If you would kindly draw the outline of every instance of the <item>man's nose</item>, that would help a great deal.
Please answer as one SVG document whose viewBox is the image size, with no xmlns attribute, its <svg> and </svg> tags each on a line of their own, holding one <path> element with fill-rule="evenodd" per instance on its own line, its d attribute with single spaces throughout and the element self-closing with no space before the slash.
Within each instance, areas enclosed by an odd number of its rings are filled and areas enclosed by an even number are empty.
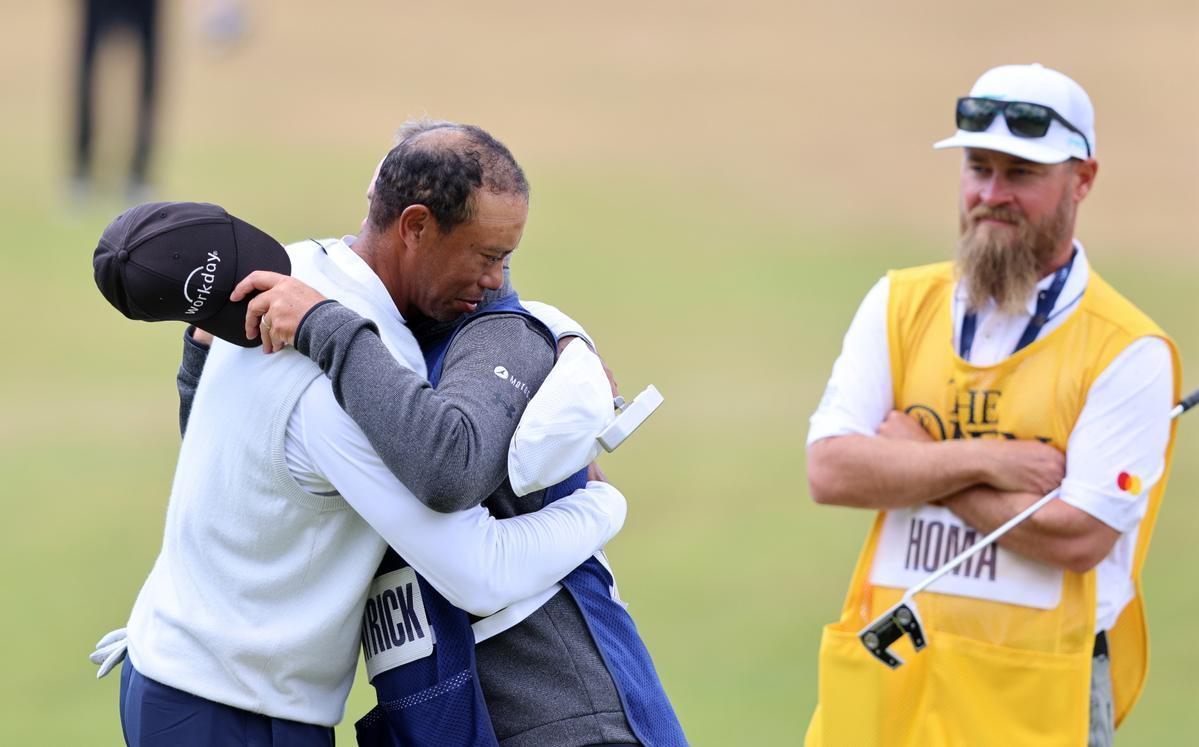
<svg viewBox="0 0 1199 747">
<path fill-rule="evenodd" d="M 497 290 L 501 288 L 503 283 L 503 268 L 502 263 L 497 262 L 485 272 L 480 281 L 481 287 L 488 290 Z"/>
<path fill-rule="evenodd" d="M 981 201 L 985 204 L 992 207 L 1003 205 L 1011 201 L 1012 195 L 1010 187 L 1002 175 L 996 174 L 987 178 L 980 186 L 979 196 Z"/>
</svg>

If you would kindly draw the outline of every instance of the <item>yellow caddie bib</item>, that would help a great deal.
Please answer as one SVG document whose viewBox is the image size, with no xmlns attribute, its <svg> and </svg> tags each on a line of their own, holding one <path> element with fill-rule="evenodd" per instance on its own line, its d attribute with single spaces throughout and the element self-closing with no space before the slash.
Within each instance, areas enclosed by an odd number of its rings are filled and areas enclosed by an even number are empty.
<svg viewBox="0 0 1199 747">
<path fill-rule="evenodd" d="M 904 639 L 891 646 L 906 663 L 893 671 L 871 657 L 856 637 L 859 631 L 899 600 L 905 590 L 974 542 L 978 535 L 946 509 L 928 506 L 878 514 L 857 562 L 839 621 L 824 628 L 820 652 L 819 701 L 805 740 L 808 747 L 945 747 L 1078 746 L 1087 743 L 1090 681 L 1096 601 L 1095 574 L 1064 571 L 993 546 L 916 599 L 929 644 L 917 654 Z M 1175 346 L 1156 325 L 1092 271 L 1078 308 L 1061 326 L 996 365 L 977 367 L 959 358 L 952 346 L 952 296 L 955 284 L 951 262 L 890 272 L 888 334 L 895 407 L 916 417 L 934 438 L 1037 438 L 1063 450 L 1094 380 L 1121 351 L 1141 336 L 1159 336 L 1167 341 L 1174 355 L 1176 400 L 1181 376 Z M 1108 635 L 1117 723 L 1131 710 L 1143 685 L 1147 662 L 1147 641 L 1139 578 L 1169 469 L 1173 446 L 1173 429 L 1162 476 L 1150 493 L 1148 509 L 1139 529 L 1132 577 L 1137 591 Z"/>
</svg>

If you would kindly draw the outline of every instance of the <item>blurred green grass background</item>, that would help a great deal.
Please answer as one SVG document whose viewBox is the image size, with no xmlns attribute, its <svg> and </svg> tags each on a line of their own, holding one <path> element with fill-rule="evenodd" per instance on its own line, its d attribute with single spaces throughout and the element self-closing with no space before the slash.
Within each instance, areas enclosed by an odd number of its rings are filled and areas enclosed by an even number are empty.
<svg viewBox="0 0 1199 747">
<path fill-rule="evenodd" d="M 361 218 L 366 180 L 400 120 L 420 113 L 481 123 L 507 142 L 528 169 L 534 192 L 530 223 L 513 268 L 522 295 L 556 303 L 586 324 L 628 394 L 654 382 L 667 397 L 659 414 L 603 466 L 630 499 L 629 522 L 609 549 L 620 583 L 693 743 L 704 745 L 798 744 L 814 701 L 818 627 L 835 616 L 869 516 L 810 505 L 804 476 L 803 437 L 845 329 L 862 295 L 886 268 L 947 257 L 954 237 L 957 157 L 928 150 L 947 131 L 952 99 L 990 64 L 1038 59 L 1076 75 L 1097 102 L 1102 170 L 1078 231 L 1099 271 L 1174 334 L 1187 362 L 1199 355 L 1196 309 L 1199 155 L 1194 88 L 1199 11 L 1189 1 L 1143 3 L 1134 19 L 1116 1 L 1054 7 L 1014 1 L 1001 19 L 939 1 L 901 10 L 882 3 L 813 8 L 779 2 L 634 4 L 584 8 L 541 2 L 516 10 L 362 2 L 351 8 L 278 0 L 248 4 L 252 32 L 237 49 L 217 53 L 201 44 L 189 4 L 168 9 L 157 197 L 215 201 L 286 241 L 352 232 Z M 115 678 L 96 683 L 86 655 L 99 635 L 122 622 L 157 552 L 178 442 L 174 380 L 182 325 L 144 325 L 123 319 L 95 292 L 89 260 L 98 232 L 123 206 L 111 193 L 76 206 L 65 199 L 65 150 L 74 31 L 70 5 L 0 1 L 0 23 L 19 31 L 1 51 L 0 218 L 6 240 L 0 273 L 0 472 L 6 520 L 0 532 L 3 608 L 2 744 L 119 744 Z M 1199 595 L 1191 584 L 1199 529 L 1199 425 L 1183 422 L 1169 491 L 1145 574 L 1154 655 L 1145 697 L 1118 737 L 1121 745 L 1177 744 L 1199 730 L 1199 652 L 1192 642 Z M 118 79 L 129 59 L 106 57 L 100 140 L 101 180 L 118 187 L 131 86 Z M 353 745 L 352 721 L 368 709 L 373 693 L 360 677 L 337 736 Z"/>
</svg>

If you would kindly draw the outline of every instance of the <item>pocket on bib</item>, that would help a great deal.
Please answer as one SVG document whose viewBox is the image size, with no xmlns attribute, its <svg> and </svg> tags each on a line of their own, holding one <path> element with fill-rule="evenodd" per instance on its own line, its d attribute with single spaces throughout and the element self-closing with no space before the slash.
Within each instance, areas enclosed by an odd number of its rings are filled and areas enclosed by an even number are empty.
<svg viewBox="0 0 1199 747">
<path fill-rule="evenodd" d="M 1087 741 L 1090 657 L 1020 650 L 986 644 L 936 630 L 927 630 L 928 647 L 916 653 L 906 640 L 894 643 L 892 649 L 905 663 L 893 671 L 871 656 L 857 638 L 857 633 L 835 624 L 824 627 L 820 652 L 819 704 L 809 732 L 807 746 L 876 745 L 883 747 L 956 747 L 963 745 L 1006 747 L 1013 745 L 1077 747 Z"/>
</svg>

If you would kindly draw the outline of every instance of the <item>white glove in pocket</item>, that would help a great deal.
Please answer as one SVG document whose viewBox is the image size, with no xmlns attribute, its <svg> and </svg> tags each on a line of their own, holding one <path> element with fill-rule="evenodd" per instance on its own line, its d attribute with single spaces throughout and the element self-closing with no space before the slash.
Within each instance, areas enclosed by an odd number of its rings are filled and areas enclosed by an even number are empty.
<svg viewBox="0 0 1199 747">
<path fill-rule="evenodd" d="M 97 642 L 95 649 L 89 656 L 90 661 L 98 666 L 97 679 L 103 678 L 125 658 L 127 650 L 126 628 L 119 628 L 108 633 Z"/>
</svg>

